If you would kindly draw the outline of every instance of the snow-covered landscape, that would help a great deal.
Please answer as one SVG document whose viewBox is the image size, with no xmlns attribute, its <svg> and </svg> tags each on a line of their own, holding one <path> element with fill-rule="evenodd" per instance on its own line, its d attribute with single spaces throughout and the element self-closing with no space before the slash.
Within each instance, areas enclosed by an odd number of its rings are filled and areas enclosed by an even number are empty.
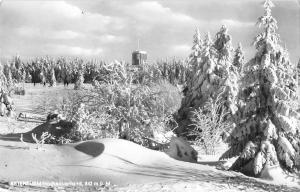
<svg viewBox="0 0 300 192">
<path fill-rule="evenodd" d="M 0 5 L 0 191 L 144 191 L 233 191 L 285 191 L 292 192 L 300 191 L 300 101 L 299 18 L 295 19 L 293 15 L 300 13 L 299 1 L 264 0 L 246 1 L 231 0 L 224 2 L 219 0 L 186 2 L 166 0 L 112 1 L 4 1 Z"/>
</svg>

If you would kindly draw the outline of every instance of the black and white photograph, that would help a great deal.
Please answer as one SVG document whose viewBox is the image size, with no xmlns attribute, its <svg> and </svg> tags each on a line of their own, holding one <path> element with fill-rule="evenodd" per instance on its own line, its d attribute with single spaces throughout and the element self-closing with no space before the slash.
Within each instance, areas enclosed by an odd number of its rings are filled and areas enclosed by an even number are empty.
<svg viewBox="0 0 300 192">
<path fill-rule="evenodd" d="M 300 192 L 300 0 L 0 0 L 0 192 L 197 192 Z"/>
</svg>

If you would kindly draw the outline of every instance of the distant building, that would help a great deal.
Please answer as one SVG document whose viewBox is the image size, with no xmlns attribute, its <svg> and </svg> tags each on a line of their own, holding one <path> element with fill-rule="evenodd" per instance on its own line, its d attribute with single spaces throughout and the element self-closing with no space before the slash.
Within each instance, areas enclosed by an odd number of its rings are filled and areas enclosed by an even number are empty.
<svg viewBox="0 0 300 192">
<path fill-rule="evenodd" d="M 146 63 L 147 57 L 147 52 L 143 51 L 137 51 L 139 50 L 135 51 L 132 54 L 132 65 L 140 65 Z"/>
</svg>

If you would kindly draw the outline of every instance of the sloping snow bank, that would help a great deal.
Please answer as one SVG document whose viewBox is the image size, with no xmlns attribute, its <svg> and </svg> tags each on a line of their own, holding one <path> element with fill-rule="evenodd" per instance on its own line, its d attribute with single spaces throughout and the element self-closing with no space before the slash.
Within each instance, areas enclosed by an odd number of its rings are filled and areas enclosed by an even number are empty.
<svg viewBox="0 0 300 192">
<path fill-rule="evenodd" d="M 26 144 L 19 142 L 0 140 L 0 180 L 7 181 L 54 181 L 58 182 L 69 181 L 76 182 L 74 181 L 104 182 L 108 181 L 119 186 L 134 185 L 145 185 L 153 183 L 170 183 L 175 182 L 186 183 L 210 183 L 213 185 L 217 185 L 235 181 L 235 185 L 252 186 L 254 182 L 258 187 L 271 183 L 266 181 L 246 177 L 241 174 L 227 171 L 218 170 L 211 166 L 179 161 L 171 158 L 166 153 L 151 150 L 125 140 L 113 139 L 101 139 L 73 144 L 69 144 L 60 146 L 56 145 L 45 145 L 40 149 L 36 149 L 36 144 Z"/>
</svg>

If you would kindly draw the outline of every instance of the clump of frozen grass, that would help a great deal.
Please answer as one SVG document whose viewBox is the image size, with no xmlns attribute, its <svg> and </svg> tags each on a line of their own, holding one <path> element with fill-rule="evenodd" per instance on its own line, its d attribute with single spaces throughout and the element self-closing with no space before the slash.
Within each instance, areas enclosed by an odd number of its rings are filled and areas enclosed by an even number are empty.
<svg viewBox="0 0 300 192">
<path fill-rule="evenodd" d="M 36 145 L 36 149 L 43 149 L 43 145 L 46 143 L 50 143 L 52 142 L 50 141 L 55 139 L 51 134 L 47 132 L 43 132 L 41 136 L 40 135 L 40 139 L 38 139 L 36 134 L 34 133 L 31 134 L 32 138 L 34 141 Z"/>
<path fill-rule="evenodd" d="M 23 134 L 22 133 L 20 139 L 21 143 L 26 147 L 24 148 L 29 150 L 30 149 L 29 145 L 25 142 L 24 142 L 23 138 Z"/>
</svg>

